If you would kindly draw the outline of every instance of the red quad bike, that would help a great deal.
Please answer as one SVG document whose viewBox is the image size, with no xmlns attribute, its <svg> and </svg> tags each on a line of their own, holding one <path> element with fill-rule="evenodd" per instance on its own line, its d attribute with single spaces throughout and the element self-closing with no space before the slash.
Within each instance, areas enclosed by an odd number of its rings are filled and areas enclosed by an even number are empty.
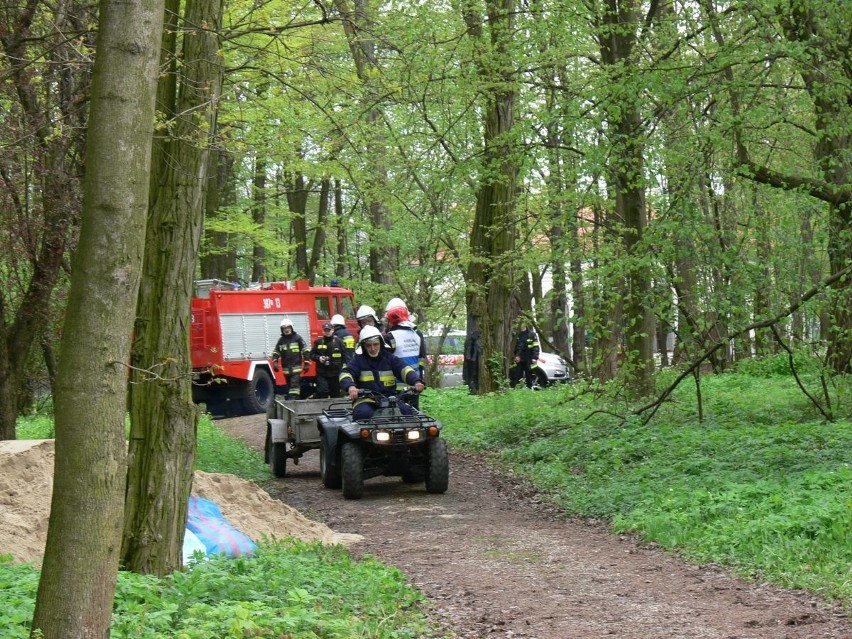
<svg viewBox="0 0 852 639">
<path fill-rule="evenodd" d="M 403 415 L 398 406 L 399 400 L 405 401 L 416 394 L 409 389 L 396 397 L 388 397 L 369 391 L 359 390 L 359 397 L 373 399 L 379 406 L 370 420 L 355 421 L 352 417 L 352 407 L 348 400 L 331 404 L 317 419 L 320 432 L 320 466 L 322 483 L 327 488 L 341 488 L 345 499 L 360 499 L 363 494 L 364 480 L 379 476 L 400 476 L 405 483 L 418 483 L 424 480 L 427 493 L 442 494 L 449 488 L 449 464 L 447 447 L 440 435 L 442 427 L 440 422 L 418 411 L 411 415 Z"/>
</svg>

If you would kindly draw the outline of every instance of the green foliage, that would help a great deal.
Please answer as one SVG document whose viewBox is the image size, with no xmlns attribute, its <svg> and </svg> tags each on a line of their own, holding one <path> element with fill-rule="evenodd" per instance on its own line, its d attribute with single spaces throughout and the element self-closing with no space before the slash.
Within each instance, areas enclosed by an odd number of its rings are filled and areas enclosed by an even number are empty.
<svg viewBox="0 0 852 639">
<path fill-rule="evenodd" d="M 22 417 L 17 420 L 16 427 L 16 431 L 17 439 L 52 439 L 55 435 L 54 421 L 52 416 L 39 414 L 35 415 Z"/>
<path fill-rule="evenodd" d="M 203 415 L 198 425 L 198 441 L 196 457 L 196 469 L 212 473 L 230 473 L 252 481 L 260 482 L 270 479 L 269 471 L 261 456 L 242 441 L 228 437 L 219 429 L 213 423 L 209 415 Z M 263 418 L 258 415 L 258 428 L 264 428 Z"/>
<path fill-rule="evenodd" d="M 736 368 L 738 372 L 754 377 L 766 377 L 781 376 L 786 377 L 791 374 L 790 358 L 787 352 L 759 358 L 749 358 L 738 362 Z M 823 367 L 821 361 L 808 351 L 801 349 L 794 352 L 793 361 L 797 374 L 802 375 L 818 375 Z"/>
<path fill-rule="evenodd" d="M 378 639 L 402 639 L 437 635 L 428 625 L 419 606 L 421 595 L 406 584 L 405 577 L 399 570 L 385 566 L 370 557 L 356 562 L 344 548 L 290 540 L 262 543 L 255 556 L 250 558 L 228 559 L 223 556 L 213 557 L 164 578 L 121 572 L 117 584 L 111 636 L 117 639 L 220 639 L 249 637 L 287 637 L 299 639 L 368 637 Z M 4 605 L 0 613 L 0 636 L 11 639 L 28 637 L 37 586 L 38 573 L 31 565 L 14 565 L 8 558 L 0 558 L 0 584 Z"/>
<path fill-rule="evenodd" d="M 828 424 L 816 420 L 815 411 L 790 377 L 753 377 L 739 373 L 701 378 L 706 421 L 696 421 L 695 392 L 687 380 L 647 426 L 607 394 L 607 389 L 576 384 L 535 392 L 520 390 L 480 397 L 439 390 L 429 397 L 428 410 L 444 421 L 446 438 L 453 446 L 492 453 L 497 463 L 525 475 L 555 502 L 573 514 L 611 520 L 614 530 L 634 532 L 693 561 L 725 564 L 745 576 L 770 580 L 786 587 L 811 589 L 852 609 L 852 582 L 848 579 L 852 557 L 852 420 Z"/>
<path fill-rule="evenodd" d="M 13 564 L 11 555 L 0 555 L 0 598 L 4 602 L 0 609 L 0 636 L 12 638 L 18 637 L 25 638 L 29 637 L 29 627 L 33 614 L 39 574 L 30 564 Z"/>
</svg>

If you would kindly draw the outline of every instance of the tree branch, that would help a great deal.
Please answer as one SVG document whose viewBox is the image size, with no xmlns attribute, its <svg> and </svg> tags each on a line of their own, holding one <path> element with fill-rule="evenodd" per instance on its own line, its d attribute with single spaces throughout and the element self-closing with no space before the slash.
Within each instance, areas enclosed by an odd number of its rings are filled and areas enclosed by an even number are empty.
<svg viewBox="0 0 852 639">
<path fill-rule="evenodd" d="M 796 302 L 787 307 L 784 311 L 771 318 L 754 323 L 729 335 L 726 339 L 730 340 L 756 329 L 772 327 L 781 320 L 797 311 L 801 306 L 822 291 L 848 276 L 852 273 L 852 263 L 842 270 L 814 286 L 808 291 Z M 634 411 L 635 416 L 650 410 L 650 414 L 644 419 L 643 424 L 647 424 L 662 404 L 669 397 L 679 384 L 715 352 L 724 346 L 725 342 L 718 342 L 690 363 L 688 367 L 652 402 Z"/>
</svg>

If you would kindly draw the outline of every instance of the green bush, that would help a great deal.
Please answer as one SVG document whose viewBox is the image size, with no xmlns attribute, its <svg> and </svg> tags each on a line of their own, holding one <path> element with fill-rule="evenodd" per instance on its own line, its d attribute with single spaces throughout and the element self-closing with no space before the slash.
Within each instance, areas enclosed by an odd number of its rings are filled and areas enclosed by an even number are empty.
<svg viewBox="0 0 852 639">
<path fill-rule="evenodd" d="M 253 558 L 228 559 L 223 556 L 212 557 L 165 578 L 119 572 L 110 637 L 117 639 L 239 639 L 250 636 L 299 639 L 369 637 L 377 639 L 403 639 L 437 635 L 436 629 L 430 627 L 420 606 L 421 594 L 407 585 L 403 573 L 369 558 L 356 562 L 343 546 L 329 547 L 292 540 L 262 543 Z M 12 564 L 9 557 L 0 557 L 0 591 L 5 605 L 0 610 L 0 635 L 6 639 L 28 639 L 39 573 L 32 566 Z"/>
</svg>

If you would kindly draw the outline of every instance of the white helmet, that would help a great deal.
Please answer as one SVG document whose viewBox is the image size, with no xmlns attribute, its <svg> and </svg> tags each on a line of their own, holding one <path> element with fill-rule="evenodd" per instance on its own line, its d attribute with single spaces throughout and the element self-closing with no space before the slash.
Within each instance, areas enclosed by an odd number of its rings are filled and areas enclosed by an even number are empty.
<svg viewBox="0 0 852 639">
<path fill-rule="evenodd" d="M 293 324 L 291 320 L 286 318 L 282 320 L 280 324 L 280 328 L 283 329 L 286 327 L 290 327 L 291 329 L 293 328 Z"/>
<path fill-rule="evenodd" d="M 361 329 L 359 336 L 359 345 L 363 345 L 365 341 L 377 338 L 379 339 L 382 345 L 385 345 L 381 332 L 379 329 L 373 326 L 366 326 Z"/>
<path fill-rule="evenodd" d="M 385 308 L 385 314 L 392 309 L 397 308 L 403 308 L 406 310 L 408 310 L 406 303 L 400 298 L 396 297 L 390 300 L 387 304 Z"/>
<path fill-rule="evenodd" d="M 336 314 L 331 318 L 330 322 L 336 326 L 345 326 L 345 321 L 344 317 L 340 314 Z"/>
<path fill-rule="evenodd" d="M 371 316 L 378 324 L 378 318 L 375 311 L 372 307 L 365 305 L 361 305 L 358 309 L 356 313 L 356 319 L 361 320 Z"/>
</svg>

